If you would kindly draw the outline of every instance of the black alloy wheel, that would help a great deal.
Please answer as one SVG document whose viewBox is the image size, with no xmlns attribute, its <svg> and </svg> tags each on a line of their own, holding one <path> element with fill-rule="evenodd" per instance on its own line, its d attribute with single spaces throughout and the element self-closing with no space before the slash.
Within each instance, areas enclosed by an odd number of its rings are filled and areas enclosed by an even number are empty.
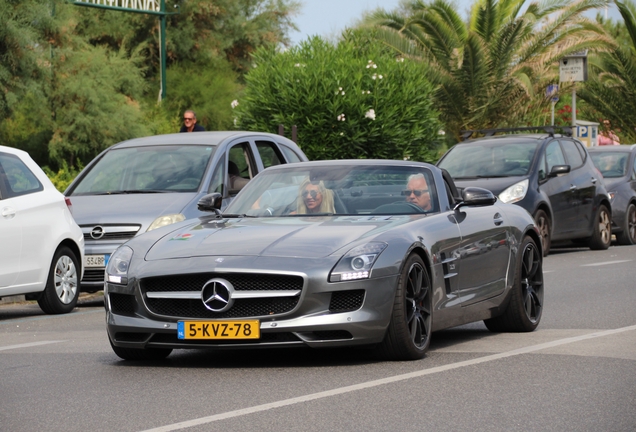
<svg viewBox="0 0 636 432">
<path fill-rule="evenodd" d="M 429 346 L 432 332 L 432 299 L 430 278 L 422 260 L 418 255 L 413 254 L 408 257 L 398 283 L 391 320 L 385 338 L 380 347 L 380 353 L 391 360 L 414 360 L 423 358 Z"/>
<path fill-rule="evenodd" d="M 525 237 L 521 245 L 517 263 L 515 280 L 507 307 L 501 315 L 484 321 L 488 329 L 495 332 L 527 332 L 535 330 L 541 319 L 543 307 L 544 292 L 542 262 L 542 257 L 533 239 L 529 237 Z"/>
</svg>

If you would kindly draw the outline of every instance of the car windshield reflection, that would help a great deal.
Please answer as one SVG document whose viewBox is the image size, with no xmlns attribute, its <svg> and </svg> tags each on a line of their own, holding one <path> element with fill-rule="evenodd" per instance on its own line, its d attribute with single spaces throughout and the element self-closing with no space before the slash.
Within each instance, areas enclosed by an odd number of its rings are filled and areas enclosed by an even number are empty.
<svg viewBox="0 0 636 432">
<path fill-rule="evenodd" d="M 303 165 L 280 167 L 266 170 L 251 181 L 226 210 L 226 214 L 244 214 L 250 216 L 268 217 L 277 216 L 293 217 L 304 216 L 359 215 L 391 215 L 429 213 L 438 211 L 439 207 L 438 199 L 431 170 L 422 167 L 402 166 L 353 165 L 342 164 L 334 165 L 332 161 L 329 165 Z"/>
<path fill-rule="evenodd" d="M 190 146 L 186 145 L 172 146 L 163 145 L 116 149 L 108 151 L 85 175 L 70 194 L 77 195 L 139 194 L 170 192 L 193 192 L 197 191 L 204 175 L 206 166 L 214 150 L 214 146 Z"/>
<path fill-rule="evenodd" d="M 513 143 L 498 142 L 472 143 L 468 145 L 454 147 L 440 162 L 438 166 L 448 171 L 454 179 L 488 178 L 520 176 L 528 175 L 538 144 L 535 140 L 521 143 L 517 142 Z"/>
<path fill-rule="evenodd" d="M 629 156 L 629 152 L 600 152 L 596 151 L 591 153 L 592 161 L 602 174 L 604 178 L 618 178 L 623 177 L 626 173 L 627 161 Z"/>
</svg>

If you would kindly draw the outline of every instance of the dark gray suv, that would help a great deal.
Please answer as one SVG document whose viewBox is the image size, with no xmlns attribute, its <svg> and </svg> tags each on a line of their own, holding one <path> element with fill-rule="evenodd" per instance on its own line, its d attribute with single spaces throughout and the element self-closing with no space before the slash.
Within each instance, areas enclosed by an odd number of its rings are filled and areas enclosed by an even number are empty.
<svg viewBox="0 0 636 432">
<path fill-rule="evenodd" d="M 546 127 L 546 132 L 537 134 L 517 134 L 493 135 L 498 132 L 526 131 L 531 128 L 522 128 L 479 131 L 487 137 L 464 141 L 455 145 L 436 163 L 439 167 L 447 170 L 453 178 L 458 188 L 477 186 L 491 190 L 501 201 L 522 206 L 533 216 L 541 232 L 544 254 L 548 252 L 553 241 L 569 240 L 588 245 L 592 249 L 607 249 L 611 242 L 611 210 L 610 201 L 601 176 L 582 143 L 568 135 L 555 134 L 551 128 Z"/>
<path fill-rule="evenodd" d="M 207 194 L 217 192 L 223 195 L 223 208 L 229 204 L 243 186 L 258 173 L 269 166 L 307 160 L 306 156 L 294 142 L 282 136 L 267 133 L 228 131 L 170 134 L 134 139 L 114 145 L 97 156 L 68 187 L 64 194 L 71 200 L 74 217 L 83 232 L 85 241 L 84 276 L 81 283 L 82 291 L 93 292 L 103 289 L 105 267 L 111 254 L 117 247 L 133 237 L 160 227 L 206 214 L 197 208 L 198 201 Z"/>
</svg>

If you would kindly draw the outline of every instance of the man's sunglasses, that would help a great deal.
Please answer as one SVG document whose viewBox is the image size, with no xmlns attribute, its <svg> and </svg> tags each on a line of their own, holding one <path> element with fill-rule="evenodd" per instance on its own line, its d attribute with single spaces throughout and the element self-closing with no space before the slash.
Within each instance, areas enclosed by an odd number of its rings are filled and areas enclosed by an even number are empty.
<svg viewBox="0 0 636 432">
<path fill-rule="evenodd" d="M 194 118 L 184 117 L 183 120 L 186 121 L 190 121 L 194 120 Z"/>
<path fill-rule="evenodd" d="M 315 190 L 306 190 L 302 192 L 302 196 L 303 198 L 307 198 L 310 194 L 312 198 L 313 199 L 315 200 L 318 195 L 321 193 Z"/>
<path fill-rule="evenodd" d="M 419 197 L 423 194 L 428 192 L 429 190 L 430 189 L 415 190 L 411 190 L 407 189 L 405 190 L 404 190 L 400 193 L 404 196 L 409 196 L 412 194 L 413 194 L 417 197 Z"/>
</svg>

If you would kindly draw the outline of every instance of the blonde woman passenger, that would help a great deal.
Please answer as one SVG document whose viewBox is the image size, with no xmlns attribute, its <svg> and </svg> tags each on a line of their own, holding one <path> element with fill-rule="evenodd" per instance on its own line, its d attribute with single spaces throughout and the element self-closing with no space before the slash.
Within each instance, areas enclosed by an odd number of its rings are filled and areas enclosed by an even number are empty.
<svg viewBox="0 0 636 432">
<path fill-rule="evenodd" d="M 333 191 L 325 187 L 322 181 L 313 182 L 308 179 L 305 179 L 299 188 L 299 192 L 297 200 L 297 211 L 290 214 L 304 214 L 327 213 L 335 213 Z"/>
</svg>

